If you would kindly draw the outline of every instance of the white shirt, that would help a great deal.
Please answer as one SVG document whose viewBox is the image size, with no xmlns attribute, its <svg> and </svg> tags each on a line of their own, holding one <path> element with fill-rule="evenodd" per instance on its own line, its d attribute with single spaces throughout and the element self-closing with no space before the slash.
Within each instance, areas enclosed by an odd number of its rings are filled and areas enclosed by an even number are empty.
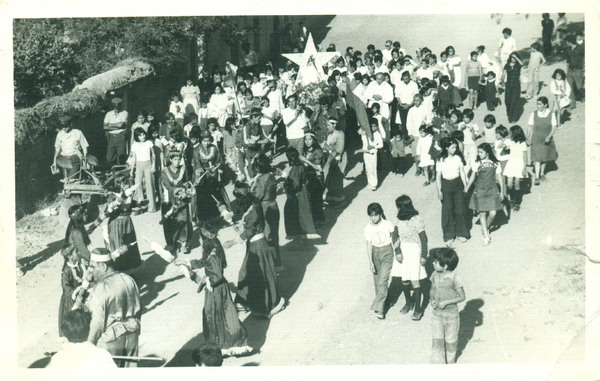
<svg viewBox="0 0 600 381">
<path fill-rule="evenodd" d="M 528 120 L 528 125 L 530 126 L 534 126 L 534 121 L 535 119 L 534 116 L 537 112 L 538 116 L 543 118 L 547 117 L 550 112 L 551 114 L 551 110 L 547 107 L 543 112 L 535 111 L 531 114 Z M 557 126 L 556 114 L 552 111 L 551 121 L 551 125 L 553 126 Z"/>
<path fill-rule="evenodd" d="M 382 52 L 382 58 L 383 64 L 387 64 L 388 62 L 392 60 L 392 49 L 383 49 Z"/>
<path fill-rule="evenodd" d="M 260 98 L 264 96 L 265 95 L 268 88 L 265 83 L 265 85 L 263 85 L 260 81 L 252 84 L 251 89 L 252 92 L 255 97 L 259 97 Z"/>
<path fill-rule="evenodd" d="M 444 179 L 449 180 L 457 179 L 460 175 L 460 168 L 463 168 L 464 166 L 460 157 L 455 155 L 453 156 L 449 156 L 445 159 L 440 159 L 437 163 L 436 169 L 441 174 Z"/>
<path fill-rule="evenodd" d="M 467 145 L 476 145 L 471 132 L 469 128 L 473 128 L 473 133 L 474 131 L 475 135 L 480 135 L 481 131 L 477 124 L 471 122 L 471 123 L 467 124 L 463 122 L 460 122 L 458 126 L 459 130 L 463 131 L 464 135 L 464 144 Z"/>
<path fill-rule="evenodd" d="M 151 161 L 151 153 L 153 145 L 154 144 L 150 141 L 147 140 L 143 142 L 134 142 L 131 147 L 131 154 L 135 154 L 135 160 L 138 162 L 147 161 Z"/>
<path fill-rule="evenodd" d="M 364 152 L 370 154 L 377 154 L 377 150 L 383 147 L 383 142 L 381 134 L 378 132 L 372 132 L 372 139 L 369 139 L 364 132 L 360 130 L 362 132 L 361 137 L 362 138 L 363 150 L 368 151 L 374 150 L 374 152 Z"/>
<path fill-rule="evenodd" d="M 407 116 L 406 126 L 408 134 L 414 137 L 419 137 L 419 130 L 420 126 L 426 122 L 427 108 L 422 104 L 418 107 L 414 106 L 409 109 Z"/>
<path fill-rule="evenodd" d="M 184 104 L 182 102 L 178 101 L 177 102 L 171 101 L 170 104 L 169 108 L 169 112 L 173 114 L 175 117 L 175 119 L 182 119 L 184 118 L 185 108 Z"/>
<path fill-rule="evenodd" d="M 285 108 L 282 112 L 283 121 L 286 126 L 286 135 L 287 139 L 296 139 L 304 137 L 304 130 L 307 126 L 306 118 L 302 112 L 296 117 L 296 109 Z M 296 120 L 291 124 L 289 123 L 296 118 Z"/>
<path fill-rule="evenodd" d="M 274 108 L 277 112 L 281 113 L 284 108 L 281 89 L 277 88 L 275 90 L 271 91 L 266 95 L 269 99 L 269 103 L 270 107 Z"/>
<path fill-rule="evenodd" d="M 517 50 L 516 40 L 511 36 L 507 37 L 509 38 L 502 38 L 499 43 L 499 47 L 501 54 L 508 55 L 513 52 Z"/>
<path fill-rule="evenodd" d="M 378 247 L 384 247 L 392 244 L 391 235 L 394 231 L 395 227 L 394 224 L 382 218 L 378 224 L 374 226 L 371 222 L 365 226 L 364 231 L 365 240 L 371 242 L 373 246 Z"/>
<path fill-rule="evenodd" d="M 118 113 L 114 110 L 113 110 L 106 113 L 104 120 L 104 124 L 124 123 L 124 127 L 127 123 L 128 117 L 128 111 L 122 110 Z M 117 130 L 109 130 L 108 132 L 111 134 L 118 134 L 125 131 L 125 127 Z"/>
<path fill-rule="evenodd" d="M 383 64 L 378 67 L 375 67 L 374 73 L 376 74 L 379 73 L 389 73 L 389 70 L 385 64 Z"/>
<path fill-rule="evenodd" d="M 560 80 L 552 79 L 550 83 L 550 90 L 553 95 L 563 97 L 569 97 L 571 92 L 571 88 L 567 81 L 565 80 Z"/>
<path fill-rule="evenodd" d="M 425 78 L 432 80 L 433 78 L 433 69 L 430 67 L 429 67 L 425 69 L 421 67 L 416 71 L 417 78 L 420 79 L 418 80 Z"/>
<path fill-rule="evenodd" d="M 112 358 L 111 354 L 105 350 L 97 347 L 88 341 L 81 343 L 74 343 L 68 342 L 63 345 L 63 349 L 56 353 L 52 358 L 48 366 L 51 370 L 70 371 L 80 373 L 81 378 L 85 379 L 84 375 L 90 375 L 95 372 L 110 369 L 118 369 Z"/>
<path fill-rule="evenodd" d="M 381 112 L 381 114 L 384 118 L 389 119 L 390 112 L 389 108 L 389 104 L 393 101 L 394 97 L 393 90 L 391 86 L 387 83 L 385 81 L 380 84 L 378 84 L 375 80 L 368 85 L 365 95 L 369 102 L 369 106 L 373 103 L 379 103 Z M 383 98 L 379 100 L 372 99 L 375 95 L 379 95 Z"/>
<path fill-rule="evenodd" d="M 364 84 L 360 83 L 353 91 L 354 94 L 366 105 L 368 102 L 368 98 L 366 97 L 366 93 L 368 85 L 366 87 Z"/>
<path fill-rule="evenodd" d="M 78 129 L 71 129 L 68 133 L 61 129 L 57 134 L 55 142 L 55 151 L 58 151 L 60 148 L 60 155 L 65 156 L 79 155 L 83 154 L 83 150 L 87 148 L 89 145 L 85 137 L 82 132 Z"/>
<path fill-rule="evenodd" d="M 398 70 L 394 69 L 390 72 L 390 81 L 394 87 L 395 90 L 401 82 L 402 73 L 402 70 Z"/>
<path fill-rule="evenodd" d="M 401 103 L 409 104 L 413 102 L 414 95 L 419 93 L 418 85 L 412 80 L 407 84 L 402 81 L 396 88 L 395 91 L 395 96 L 399 99 Z"/>
<path fill-rule="evenodd" d="M 485 74 L 493 68 L 494 64 L 487 54 L 485 53 L 480 53 L 477 59 L 480 64 L 481 64 Z"/>
</svg>

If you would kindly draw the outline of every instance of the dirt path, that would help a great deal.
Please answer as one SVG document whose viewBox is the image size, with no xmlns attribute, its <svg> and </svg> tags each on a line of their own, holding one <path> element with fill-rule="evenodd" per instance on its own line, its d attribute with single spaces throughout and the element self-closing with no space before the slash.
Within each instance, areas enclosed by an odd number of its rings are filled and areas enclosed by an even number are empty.
<svg viewBox="0 0 600 381">
<path fill-rule="evenodd" d="M 461 363 L 490 363 L 555 362 L 584 323 L 584 257 L 580 253 L 584 244 L 584 107 L 579 105 L 564 128 L 557 132 L 558 170 L 548 173 L 548 181 L 525 195 L 522 209 L 495 233 L 490 247 L 483 247 L 477 225 L 471 231 L 473 239 L 457 247 L 460 260 L 458 270 L 466 283 L 467 303 L 461 304 Z M 282 290 L 289 299 L 289 308 L 269 321 L 242 315 L 253 346 L 261 351 L 249 357 L 226 360 L 225 365 L 423 364 L 428 362 L 431 334 L 430 325 L 431 309 L 426 309 L 423 320 L 416 322 L 398 313 L 402 300 L 390 310 L 385 320 L 379 321 L 367 312 L 375 291 L 364 253 L 363 226 L 367 223 L 366 206 L 373 201 L 381 202 L 390 220 L 394 215 L 394 199 L 402 193 L 409 194 L 426 222 L 431 248 L 441 246 L 440 205 L 433 186 L 422 187 L 423 177 L 416 178 L 412 168 L 405 177 L 388 174 L 377 193 L 365 188 L 366 182 L 360 163 L 351 170 L 346 186 L 347 195 L 352 201 L 345 210 L 327 209 L 330 232 L 325 230 L 326 241 L 300 247 L 282 238 L 282 254 L 286 271 L 281 274 Z M 203 342 L 201 322 L 203 294 L 197 294 L 195 286 L 152 252 L 142 236 L 163 243 L 162 227 L 158 224 L 159 214 L 133 216 L 145 264 L 133 274 L 140 286 L 144 308 L 139 354 L 162 356 L 173 366 L 191 365 L 190 352 Z M 57 247 L 67 224 L 56 217 L 45 217 L 40 220 L 55 225 L 55 229 L 34 233 L 49 247 L 44 258 L 17 281 L 19 366 L 25 367 L 60 347 L 57 335 L 57 314 L 60 295 L 61 255 L 50 255 Z M 225 276 L 235 284 L 243 256 L 243 245 L 237 244 L 226 250 L 229 264 Z M 222 242 L 234 240 L 233 231 L 229 227 L 218 234 Z M 535 104 L 530 100 L 520 121 L 524 126 Z M 483 126 L 482 118 L 487 114 L 483 106 L 475 111 L 477 124 Z M 581 350 L 569 351 L 568 361 L 583 359 Z M 499 124 L 507 124 L 503 106 L 495 114 Z M 92 247 L 102 246 L 100 231 L 92 234 Z M 381 31 L 373 31 L 373 41 L 385 40 L 386 35 Z M 548 78 L 557 65 L 544 68 L 541 77 Z M 341 31 L 333 27 L 328 39 Z M 189 257 L 200 257 L 197 247 Z M 277 200 L 283 211 L 284 195 Z M 542 96 L 549 93 L 548 87 L 543 87 Z M 281 238 L 285 236 L 282 219 Z"/>
</svg>

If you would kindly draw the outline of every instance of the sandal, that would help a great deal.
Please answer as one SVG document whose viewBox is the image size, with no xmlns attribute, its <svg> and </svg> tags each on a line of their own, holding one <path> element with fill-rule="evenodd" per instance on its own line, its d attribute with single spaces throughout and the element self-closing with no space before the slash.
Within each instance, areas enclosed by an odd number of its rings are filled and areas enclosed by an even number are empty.
<svg viewBox="0 0 600 381">
<path fill-rule="evenodd" d="M 483 240 L 483 244 L 484 246 L 488 246 L 491 242 L 491 237 L 484 237 Z"/>
<path fill-rule="evenodd" d="M 413 321 L 417 321 L 421 320 L 422 316 L 423 316 L 423 312 L 422 311 L 418 311 L 420 312 L 415 311 L 411 318 Z"/>
</svg>

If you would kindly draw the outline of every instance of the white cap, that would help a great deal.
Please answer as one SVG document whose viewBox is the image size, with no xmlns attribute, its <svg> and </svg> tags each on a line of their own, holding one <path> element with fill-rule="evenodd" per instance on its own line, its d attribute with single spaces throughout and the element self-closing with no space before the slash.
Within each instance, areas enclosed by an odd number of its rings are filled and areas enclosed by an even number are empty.
<svg viewBox="0 0 600 381">
<path fill-rule="evenodd" d="M 97 249 L 93 250 L 90 257 L 90 261 L 97 262 L 108 262 L 112 260 L 111 254 L 108 250 L 100 248 L 101 249 Z"/>
</svg>

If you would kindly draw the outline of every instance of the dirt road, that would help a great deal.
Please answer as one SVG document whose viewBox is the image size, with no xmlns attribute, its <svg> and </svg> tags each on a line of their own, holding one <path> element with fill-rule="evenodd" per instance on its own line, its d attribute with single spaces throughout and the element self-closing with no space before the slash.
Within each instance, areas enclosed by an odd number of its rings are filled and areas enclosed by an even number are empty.
<svg viewBox="0 0 600 381">
<path fill-rule="evenodd" d="M 460 364 L 582 361 L 582 346 L 571 347 L 570 342 L 584 323 L 585 286 L 584 281 L 584 105 L 578 105 L 563 129 L 558 131 L 555 138 L 559 153 L 558 168 L 547 174 L 548 181 L 525 195 L 521 210 L 495 233 L 491 246 L 483 247 L 478 226 L 472 227 L 472 240 L 457 246 L 460 262 L 457 270 L 465 280 L 466 302 L 461 305 Z M 357 163 L 348 174 L 346 197 L 351 201 L 345 209 L 326 209 L 328 224 L 323 232 L 324 240 L 297 245 L 284 239 L 283 218 L 281 229 L 282 258 L 286 269 L 281 275 L 282 292 L 290 300 L 287 309 L 269 321 L 241 315 L 250 336 L 250 344 L 261 351 L 251 356 L 226 360 L 225 366 L 262 365 L 427 364 L 431 342 L 430 307 L 419 323 L 398 312 L 403 304 L 402 300 L 392 307 L 384 321 L 377 320 L 367 311 L 374 293 L 372 277 L 366 261 L 362 229 L 367 222 L 366 207 L 371 202 L 381 202 L 389 219 L 394 217 L 394 198 L 407 193 L 425 220 L 431 248 L 441 247 L 440 206 L 434 186 L 423 187 L 423 177 L 414 177 L 414 167 L 404 177 L 380 172 L 382 184 L 376 193 L 367 188 L 361 164 Z M 166 359 L 167 366 L 191 366 L 190 352 L 203 342 L 201 320 L 203 294 L 197 294 L 195 286 L 151 251 L 143 237 L 163 243 L 162 227 L 158 223 L 159 213 L 132 217 L 145 263 L 133 274 L 140 286 L 144 308 L 139 354 L 160 356 Z M 47 232 L 37 233 L 49 248 L 17 283 L 18 308 L 19 366 L 24 367 L 58 349 L 57 318 L 62 260 L 58 254 L 51 256 L 58 248 L 66 223 L 57 217 L 37 217 L 55 226 Z M 229 265 L 224 275 L 235 284 L 243 256 L 243 245 L 236 244 L 226 250 Z M 232 228 L 218 232 L 223 243 L 235 240 Z M 536 103 L 529 101 L 519 123 L 524 126 Z M 475 121 L 480 127 L 487 112 L 483 104 L 475 113 Z M 500 124 L 507 124 L 503 105 L 494 114 Z M 547 79 L 560 64 L 543 68 L 541 77 Z M 92 235 L 92 247 L 102 246 L 100 231 Z M 197 258 L 201 254 L 196 246 L 189 258 Z M 285 196 L 280 196 L 277 200 L 282 211 Z M 385 40 L 385 34 L 379 34 L 374 41 Z M 547 86 L 542 89 L 542 95 L 550 94 Z"/>
</svg>

